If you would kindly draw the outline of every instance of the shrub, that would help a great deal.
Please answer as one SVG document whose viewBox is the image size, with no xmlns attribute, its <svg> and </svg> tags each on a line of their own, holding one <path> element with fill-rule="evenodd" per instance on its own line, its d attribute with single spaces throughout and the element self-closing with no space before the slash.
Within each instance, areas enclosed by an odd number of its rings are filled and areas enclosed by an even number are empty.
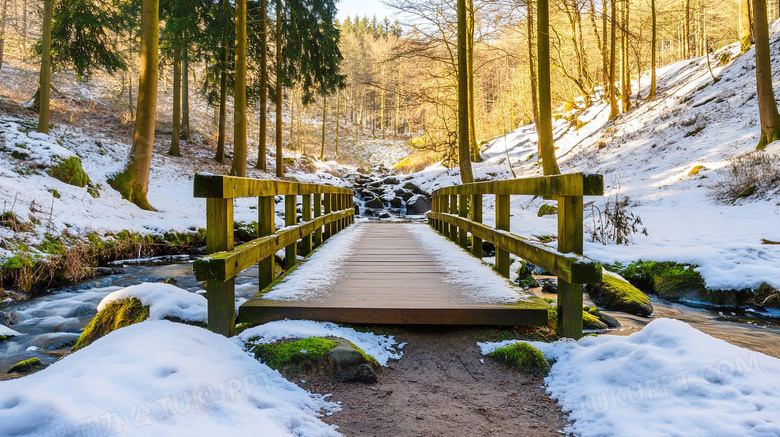
<svg viewBox="0 0 780 437">
<path fill-rule="evenodd" d="M 753 151 L 730 160 L 729 165 L 717 171 L 718 178 L 716 182 L 709 187 L 712 194 L 718 200 L 734 203 L 737 199 L 750 196 L 761 198 L 770 197 L 780 192 L 777 185 L 780 180 L 780 156 L 760 151 Z"/>
</svg>

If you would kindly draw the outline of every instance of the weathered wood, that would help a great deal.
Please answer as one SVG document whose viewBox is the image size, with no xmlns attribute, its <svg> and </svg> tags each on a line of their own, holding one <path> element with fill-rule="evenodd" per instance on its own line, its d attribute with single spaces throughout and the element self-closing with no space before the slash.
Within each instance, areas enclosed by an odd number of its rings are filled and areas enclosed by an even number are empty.
<svg viewBox="0 0 780 437">
<path fill-rule="evenodd" d="M 502 231 L 498 231 L 484 224 L 474 222 L 451 214 L 430 213 L 435 217 L 445 222 L 465 228 L 469 232 L 481 239 L 488 241 L 529 262 L 536 265 L 569 282 L 584 284 L 601 282 L 601 264 L 579 255 L 561 253 L 555 249 L 538 242 L 529 240 L 520 236 Z"/>
<path fill-rule="evenodd" d="M 458 195 L 459 212 L 459 216 L 465 218 L 468 216 L 468 210 L 469 206 L 468 204 L 468 200 L 470 196 L 464 195 Z M 468 244 L 468 235 L 465 229 L 458 229 L 458 243 L 462 248 L 466 249 Z"/>
<path fill-rule="evenodd" d="M 316 193 L 318 194 L 314 194 L 314 212 L 313 216 L 315 219 L 322 216 L 322 194 Z M 314 247 L 318 247 L 322 244 L 323 240 L 322 225 L 314 231 L 313 237 Z"/>
<path fill-rule="evenodd" d="M 482 199 L 482 195 L 471 195 L 471 220 L 478 223 L 482 223 L 483 204 Z M 476 257 L 481 259 L 483 255 L 482 244 L 482 239 L 478 238 L 472 234 L 472 255 Z"/>
<path fill-rule="evenodd" d="M 558 291 L 557 307 L 558 317 L 558 326 L 557 333 L 559 337 L 578 339 L 582 337 L 583 321 L 583 286 L 580 284 L 572 284 L 558 277 L 557 285 Z"/>
<path fill-rule="evenodd" d="M 295 225 L 297 221 L 296 195 L 285 195 L 285 226 L 290 227 Z M 297 238 L 285 247 L 285 255 L 284 266 L 285 270 L 292 268 L 297 263 L 297 250 L 296 243 L 298 239 Z"/>
<path fill-rule="evenodd" d="M 268 236 L 273 234 L 275 230 L 275 221 L 274 196 L 264 196 L 258 198 L 258 221 L 259 227 L 258 232 L 260 237 Z M 258 263 L 259 275 L 259 286 L 261 289 L 272 283 L 275 278 L 275 260 L 273 255 L 262 258 Z"/>
<path fill-rule="evenodd" d="M 287 227 L 269 236 L 259 238 L 243 244 L 228 252 L 216 253 L 195 262 L 193 267 L 197 280 L 206 280 L 232 278 L 242 271 L 256 264 L 259 260 L 269 256 L 273 256 L 280 249 L 295 243 L 304 234 L 311 233 L 316 229 L 342 217 L 354 213 L 353 211 L 345 210 L 318 217 L 309 222 Z"/>
<path fill-rule="evenodd" d="M 332 208 L 332 194 L 326 193 L 323 200 L 324 204 L 324 211 L 325 215 L 331 214 Z M 330 223 L 325 225 L 325 227 L 323 236 L 323 240 L 326 240 L 330 238 L 332 234 L 332 227 Z"/>
<path fill-rule="evenodd" d="M 558 197 L 558 248 L 559 252 L 583 254 L 583 206 L 582 197 Z M 582 320 L 583 290 L 582 284 L 575 280 L 570 283 L 559 278 L 558 283 L 558 313 L 559 317 L 558 330 L 558 336 L 579 339 L 582 335 L 583 318 Z"/>
<path fill-rule="evenodd" d="M 527 195 L 550 196 L 552 197 L 563 196 L 603 195 L 603 175 L 575 173 L 562 175 L 522 178 L 496 181 L 472 183 L 442 188 L 434 191 L 434 195 L 473 194 Z"/>
<path fill-rule="evenodd" d="M 496 196 L 496 219 L 495 217 L 496 228 L 501 231 L 510 232 L 510 196 L 508 195 L 501 194 Z M 505 244 L 503 244 L 496 242 L 495 267 L 498 273 L 506 277 L 509 277 L 510 260 L 508 249 Z"/>
<path fill-rule="evenodd" d="M 268 180 L 264 180 L 217 175 L 196 174 L 194 180 L 194 198 L 231 198 L 285 195 L 296 195 L 322 193 L 335 193 L 346 194 L 352 192 L 349 189 L 324 185 Z"/>
<path fill-rule="evenodd" d="M 456 215 L 458 214 L 458 198 L 457 194 L 453 194 L 448 197 L 450 198 L 449 203 L 449 213 Z M 454 226 L 450 226 L 449 233 L 448 237 L 454 242 L 457 242 L 457 236 L 458 228 Z"/>
<path fill-rule="evenodd" d="M 231 336 L 233 332 L 235 313 L 234 289 L 232 280 L 225 281 L 221 279 L 207 281 L 206 285 L 208 306 L 207 313 L 207 324 L 210 331 L 227 336 Z M 224 251 L 233 249 L 234 244 L 233 223 L 233 199 L 207 199 L 207 231 L 206 235 L 208 252 Z"/>
<path fill-rule="evenodd" d="M 309 222 L 312 218 L 312 198 L 311 194 L 305 194 L 301 196 L 302 222 Z M 308 255 L 312 249 L 312 234 L 307 234 L 302 236 L 301 245 L 301 255 L 304 256 Z"/>
</svg>

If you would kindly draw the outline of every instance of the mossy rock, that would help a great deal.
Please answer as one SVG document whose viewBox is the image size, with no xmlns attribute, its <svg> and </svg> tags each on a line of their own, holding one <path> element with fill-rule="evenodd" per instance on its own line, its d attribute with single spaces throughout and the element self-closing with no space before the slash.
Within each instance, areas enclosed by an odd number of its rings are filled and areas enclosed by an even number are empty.
<svg viewBox="0 0 780 437">
<path fill-rule="evenodd" d="M 651 316 L 653 313 L 653 307 L 648 296 L 628 282 L 614 275 L 606 273 L 602 276 L 603 283 L 587 284 L 586 289 L 589 295 L 597 305 L 615 311 L 619 311 L 646 316 Z"/>
<path fill-rule="evenodd" d="M 545 204 L 544 204 L 542 205 L 541 205 L 538 211 L 537 216 L 540 217 L 547 215 L 557 215 L 558 211 L 558 210 L 557 206 Z"/>
<path fill-rule="evenodd" d="M 714 302 L 713 298 L 718 301 L 727 296 L 719 296 L 709 292 L 702 275 L 694 270 L 696 266 L 667 262 L 641 261 L 641 260 L 624 267 L 620 265 L 615 265 L 616 271 L 634 285 L 645 290 L 650 290 L 661 298 L 669 300 L 700 300 L 725 305 L 730 302 Z"/>
<path fill-rule="evenodd" d="M 604 330 L 608 329 L 608 325 L 602 321 L 599 317 L 588 312 L 583 309 L 583 329 Z"/>
<path fill-rule="evenodd" d="M 598 318 L 610 328 L 616 328 L 621 326 L 618 320 L 614 318 L 607 314 L 600 311 L 595 307 L 589 307 L 585 306 L 584 310 L 590 314 Z"/>
<path fill-rule="evenodd" d="M 522 373 L 531 374 L 542 374 L 546 372 L 548 367 L 547 362 L 542 352 L 525 342 L 521 342 L 497 349 L 488 355 L 507 364 Z"/>
<path fill-rule="evenodd" d="M 529 264 L 524 261 L 522 261 L 520 266 L 517 271 L 518 277 L 516 281 L 518 285 L 524 288 L 532 288 L 540 286 L 538 282 L 532 275 L 533 265 Z"/>
<path fill-rule="evenodd" d="M 34 357 L 29 359 L 22 361 L 12 366 L 8 369 L 7 373 L 27 373 L 44 368 L 45 366 L 38 357 Z"/>
<path fill-rule="evenodd" d="M 300 340 L 257 345 L 251 349 L 256 358 L 272 368 L 278 370 L 289 366 L 298 365 L 306 361 L 313 361 L 320 357 L 324 356 L 339 345 L 338 341 L 314 337 L 308 337 Z"/>
<path fill-rule="evenodd" d="M 83 187 L 90 183 L 90 179 L 83 169 L 81 161 L 77 156 L 73 156 L 61 161 L 49 170 L 49 175 L 65 183 L 79 187 Z"/>
<path fill-rule="evenodd" d="M 75 351 L 87 346 L 102 337 L 118 329 L 144 321 L 149 317 L 149 307 L 143 305 L 141 301 L 136 298 L 129 298 L 123 300 L 110 303 L 93 318 L 81 334 L 72 350 Z"/>
</svg>

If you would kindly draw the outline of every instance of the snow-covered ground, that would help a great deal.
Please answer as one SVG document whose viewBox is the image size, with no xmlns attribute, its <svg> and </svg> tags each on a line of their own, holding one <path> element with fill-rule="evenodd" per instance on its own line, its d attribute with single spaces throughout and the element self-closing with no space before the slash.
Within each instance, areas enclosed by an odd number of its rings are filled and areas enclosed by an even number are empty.
<svg viewBox="0 0 780 437">
<path fill-rule="evenodd" d="M 760 134 L 755 93 L 754 49 L 739 57 L 739 44 L 735 43 L 712 54 L 713 73 L 721 79 L 713 84 L 705 57 L 688 60 L 658 69 L 659 95 L 654 102 L 640 101 L 638 108 L 610 122 L 608 104 L 598 101 L 577 116 L 584 126 L 577 130 L 562 118 L 554 123 L 558 162 L 563 173 L 598 173 L 604 175 L 605 198 L 584 198 L 603 212 L 606 200 L 629 197 L 629 211 L 640 218 L 649 235 L 638 233 L 631 237 L 634 244 L 605 246 L 586 235 L 584 255 L 606 263 L 628 263 L 639 260 L 672 261 L 697 265 L 709 287 L 724 289 L 754 288 L 765 282 L 780 289 L 780 246 L 762 244 L 762 239 L 780 242 L 780 191 L 771 186 L 762 195 L 740 199 L 732 203 L 714 198 L 711 188 L 721 183 L 723 171 L 733 158 L 755 150 Z M 525 126 L 492 140 L 482 152 L 485 162 L 474 164 L 474 176 L 478 179 L 504 179 L 513 177 L 509 165 L 519 177 L 541 175 L 536 155 L 537 141 L 534 126 Z M 557 235 L 557 216 L 537 217 L 538 208 L 546 201 L 528 196 L 513 196 L 511 204 L 511 231 L 524 236 Z M 458 169 L 447 169 L 437 165 L 412 176 L 415 183 L 428 192 L 460 182 Z M 494 223 L 494 197 L 485 195 L 485 223 Z M 596 210 L 586 206 L 586 233 L 598 225 Z M 724 53 L 736 59 L 722 67 L 713 65 Z M 780 156 L 780 144 L 771 144 L 762 154 Z M 649 76 L 642 76 L 642 96 L 648 95 Z M 780 71 L 780 57 L 773 57 L 773 71 Z M 780 35 L 775 34 L 770 42 L 774 48 L 780 41 Z M 704 166 L 696 176 L 688 173 L 697 165 Z M 775 92 L 780 93 L 780 80 L 775 80 Z M 774 22 L 773 30 L 780 30 L 780 22 Z"/>
<path fill-rule="evenodd" d="M 617 336 L 586 337 L 578 341 L 562 340 L 554 343 L 528 342 L 555 361 L 545 382 L 551 397 L 559 402 L 571 422 L 565 430 L 580 436 L 775 436 L 780 435 L 780 396 L 776 389 L 780 384 L 780 359 L 735 346 L 702 333 L 683 322 L 670 319 L 657 319 L 641 331 L 625 337 Z M 483 354 L 517 341 L 512 340 L 499 343 L 480 343 Z"/>
</svg>

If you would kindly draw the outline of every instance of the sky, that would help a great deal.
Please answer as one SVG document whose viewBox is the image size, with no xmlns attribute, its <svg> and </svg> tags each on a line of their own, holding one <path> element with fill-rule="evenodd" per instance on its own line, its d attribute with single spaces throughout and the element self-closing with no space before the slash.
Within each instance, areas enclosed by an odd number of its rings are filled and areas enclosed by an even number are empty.
<svg viewBox="0 0 780 437">
<path fill-rule="evenodd" d="M 369 17 L 376 15 L 378 20 L 382 20 L 385 16 L 392 18 L 394 10 L 385 6 L 378 0 L 341 0 L 336 5 L 338 9 L 337 17 L 339 21 L 341 21 L 348 16 L 353 17 L 357 15 L 361 16 L 365 15 Z"/>
</svg>

